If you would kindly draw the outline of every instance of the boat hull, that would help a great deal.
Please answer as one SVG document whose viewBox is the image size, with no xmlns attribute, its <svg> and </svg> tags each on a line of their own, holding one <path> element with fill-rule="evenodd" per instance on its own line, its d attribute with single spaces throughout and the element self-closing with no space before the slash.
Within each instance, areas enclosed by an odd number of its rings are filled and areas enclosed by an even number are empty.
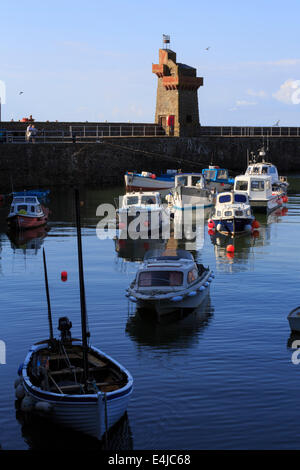
<svg viewBox="0 0 300 470">
<path fill-rule="evenodd" d="M 287 317 L 289 322 L 290 328 L 292 332 L 300 332 L 300 307 L 298 307 L 292 311 Z"/>
<path fill-rule="evenodd" d="M 27 375 L 27 367 L 33 354 L 40 348 L 45 346 L 33 346 L 27 356 L 24 363 L 22 371 L 23 385 L 27 396 L 31 397 L 34 404 L 33 412 L 41 415 L 45 418 L 64 427 L 69 428 L 96 438 L 100 440 L 105 432 L 106 428 L 105 395 L 101 392 L 93 394 L 76 395 L 60 394 L 45 391 L 33 385 Z M 133 388 L 133 379 L 127 370 L 111 358 L 97 348 L 89 348 L 114 363 L 127 375 L 128 379 L 127 385 L 118 390 L 106 393 L 107 413 L 108 430 L 125 414 Z M 46 406 L 48 407 L 47 412 L 40 410 Z"/>
<path fill-rule="evenodd" d="M 230 234 L 235 235 L 233 234 L 249 233 L 251 230 L 251 225 L 254 219 L 253 217 L 245 218 L 239 218 L 239 217 L 223 219 L 211 217 L 215 224 L 215 229 L 222 234 Z"/>
<path fill-rule="evenodd" d="M 130 175 L 126 174 L 124 177 L 125 181 L 126 192 L 141 191 L 139 190 L 146 191 L 158 191 L 163 192 L 163 191 L 167 192 L 170 188 L 174 187 L 174 179 L 162 179 L 158 177 L 156 178 L 147 177 L 136 175 Z"/>
<path fill-rule="evenodd" d="M 141 309 L 145 309 L 154 311 L 160 316 L 168 314 L 173 312 L 178 309 L 185 309 L 189 310 L 194 309 L 200 306 L 202 302 L 206 299 L 210 289 L 209 285 L 204 291 L 198 292 L 196 296 L 184 298 L 182 301 L 175 302 L 170 300 L 151 300 L 145 301 L 139 300 L 137 303 L 137 308 Z"/>
<path fill-rule="evenodd" d="M 250 203 L 251 207 L 255 212 L 270 213 L 278 208 L 282 206 L 283 202 L 282 197 L 278 196 L 276 196 L 266 200 L 256 200 L 250 199 Z"/>
</svg>

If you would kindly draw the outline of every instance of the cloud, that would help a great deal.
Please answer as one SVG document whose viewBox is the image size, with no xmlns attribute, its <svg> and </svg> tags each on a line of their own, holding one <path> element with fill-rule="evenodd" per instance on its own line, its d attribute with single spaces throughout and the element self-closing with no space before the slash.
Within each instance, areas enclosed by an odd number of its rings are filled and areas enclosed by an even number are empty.
<svg viewBox="0 0 300 470">
<path fill-rule="evenodd" d="M 275 99 L 283 103 L 288 104 L 300 104 L 300 80 L 291 79 L 287 79 L 280 87 L 279 90 L 272 95 Z"/>
<path fill-rule="evenodd" d="M 253 106 L 257 104 L 256 102 L 252 102 L 245 100 L 238 100 L 236 101 L 236 105 L 237 107 L 244 106 Z"/>
<path fill-rule="evenodd" d="M 247 92 L 247 94 L 251 96 L 256 97 L 262 98 L 267 96 L 267 93 L 263 90 L 256 91 L 251 89 L 248 89 Z"/>
</svg>

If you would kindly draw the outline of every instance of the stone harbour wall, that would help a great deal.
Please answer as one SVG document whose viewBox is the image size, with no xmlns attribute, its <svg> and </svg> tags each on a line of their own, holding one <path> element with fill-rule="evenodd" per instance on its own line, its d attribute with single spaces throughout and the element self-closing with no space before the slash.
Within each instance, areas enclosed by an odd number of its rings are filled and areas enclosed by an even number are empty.
<svg viewBox="0 0 300 470">
<path fill-rule="evenodd" d="M 200 171 L 211 163 L 229 169 L 232 175 L 238 174 L 245 171 L 247 163 L 247 150 L 256 152 L 262 144 L 261 138 L 219 137 L 194 137 L 190 138 L 176 137 L 167 137 L 157 138 L 153 137 L 127 138 L 104 138 L 101 143 L 22 144 L 0 144 L 0 193 L 10 190 L 12 180 L 15 189 L 20 189 L 34 187 L 84 185 L 88 185 L 92 187 L 102 187 L 123 184 L 125 171 L 150 171 L 157 174 L 167 169 L 182 169 L 182 171 Z M 300 172 L 300 137 L 275 137 L 269 139 L 270 156 L 273 163 L 278 167 L 280 174 L 291 172 Z"/>
</svg>

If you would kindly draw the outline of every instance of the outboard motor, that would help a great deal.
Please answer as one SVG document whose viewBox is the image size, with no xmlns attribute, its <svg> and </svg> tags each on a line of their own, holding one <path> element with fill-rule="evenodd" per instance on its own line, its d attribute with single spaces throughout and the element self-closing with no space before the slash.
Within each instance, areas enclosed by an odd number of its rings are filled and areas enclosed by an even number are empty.
<svg viewBox="0 0 300 470">
<path fill-rule="evenodd" d="M 67 318 L 69 317 L 60 317 L 59 320 L 58 329 L 61 333 L 61 338 L 62 342 L 71 342 L 72 337 L 71 334 L 72 322 Z"/>
</svg>

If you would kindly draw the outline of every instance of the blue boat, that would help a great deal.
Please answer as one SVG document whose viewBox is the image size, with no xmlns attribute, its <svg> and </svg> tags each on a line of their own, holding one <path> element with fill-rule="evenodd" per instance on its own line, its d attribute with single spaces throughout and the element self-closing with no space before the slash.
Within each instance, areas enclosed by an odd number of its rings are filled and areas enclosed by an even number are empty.
<svg viewBox="0 0 300 470">
<path fill-rule="evenodd" d="M 174 187 L 175 175 L 177 174 L 177 170 L 167 170 L 167 172 L 158 176 L 155 174 L 150 172 L 144 171 L 140 173 L 134 172 L 126 172 L 125 177 L 125 186 L 127 192 L 138 191 L 158 191 L 167 193 L 169 189 Z"/>
<path fill-rule="evenodd" d="M 252 226 L 254 219 L 249 201 L 247 195 L 235 192 L 224 192 L 217 195 L 217 198 L 214 213 L 211 219 L 208 223 L 209 227 L 214 227 L 215 230 L 222 234 L 228 235 L 228 234 L 232 235 L 251 232 Z"/>
<path fill-rule="evenodd" d="M 202 173 L 205 178 L 207 187 L 211 189 L 216 190 L 216 192 L 221 192 L 230 190 L 234 184 L 234 178 L 230 178 L 228 170 L 220 168 L 217 166 L 209 166 L 208 170 L 203 168 Z"/>
</svg>

